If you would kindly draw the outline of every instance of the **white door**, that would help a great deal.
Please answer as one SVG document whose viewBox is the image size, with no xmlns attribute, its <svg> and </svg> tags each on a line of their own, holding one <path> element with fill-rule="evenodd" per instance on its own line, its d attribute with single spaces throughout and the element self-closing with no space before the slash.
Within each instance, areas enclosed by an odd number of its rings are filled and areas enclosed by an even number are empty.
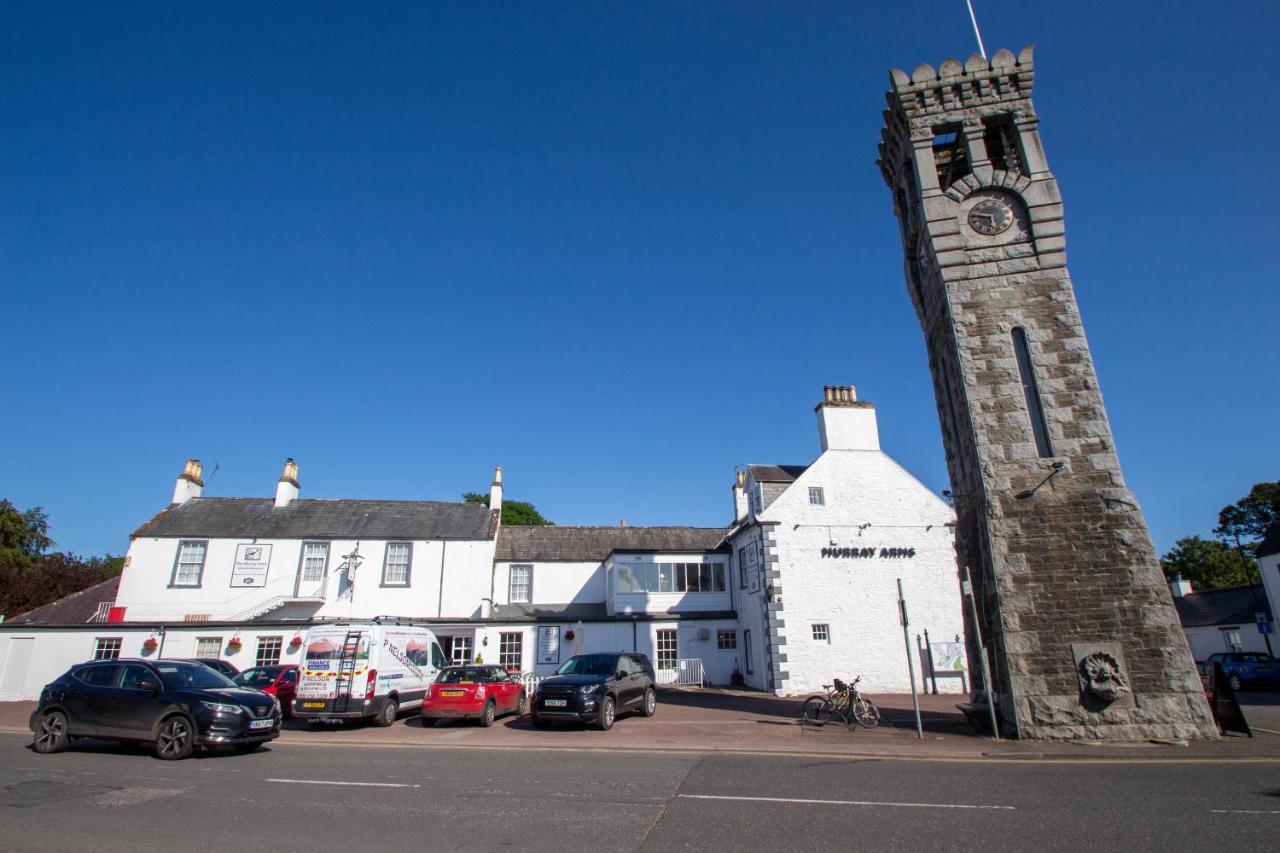
<svg viewBox="0 0 1280 853">
<path fill-rule="evenodd" d="M 0 674 L 0 699 L 7 700 L 27 699 L 22 693 L 34 647 L 34 638 L 14 637 L 10 641 L 3 670 Z"/>
</svg>

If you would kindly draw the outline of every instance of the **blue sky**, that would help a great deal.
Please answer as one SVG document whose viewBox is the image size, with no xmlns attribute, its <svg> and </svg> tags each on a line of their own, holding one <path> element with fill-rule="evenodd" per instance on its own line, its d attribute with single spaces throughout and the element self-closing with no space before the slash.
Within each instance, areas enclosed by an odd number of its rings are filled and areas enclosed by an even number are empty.
<svg viewBox="0 0 1280 853">
<path fill-rule="evenodd" d="M 494 464 L 505 466 L 509 497 L 530 500 L 557 523 L 725 524 L 735 465 L 808 462 L 818 453 L 813 408 L 825 383 L 852 383 L 879 408 L 883 447 L 935 491 L 948 486 L 921 333 L 907 297 L 890 197 L 873 164 L 888 69 L 973 52 L 963 0 L 892 3 L 735 3 L 339 4 L 8 4 L 0 14 L 0 181 L 0 330 L 7 404 L 0 425 L 0 497 L 47 508 L 62 549 L 123 553 L 132 530 L 165 505 L 186 456 L 205 460 L 209 495 L 270 495 L 286 455 L 299 460 L 304 497 L 447 499 L 487 487 Z M 1046 150 L 1066 200 L 1069 261 L 1127 477 L 1145 509 L 1157 547 L 1212 527 L 1218 509 L 1280 472 L 1275 336 L 1280 304 L 1274 267 L 1276 174 L 1275 4 L 977 3 L 989 50 L 1037 42 L 1037 103 Z"/>
</svg>

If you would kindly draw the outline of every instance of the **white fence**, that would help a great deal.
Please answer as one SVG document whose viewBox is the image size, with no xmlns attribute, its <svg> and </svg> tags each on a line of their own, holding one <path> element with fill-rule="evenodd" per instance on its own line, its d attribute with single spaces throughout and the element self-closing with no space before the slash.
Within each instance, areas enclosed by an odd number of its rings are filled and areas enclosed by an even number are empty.
<svg viewBox="0 0 1280 853">
<path fill-rule="evenodd" d="M 512 678 L 523 684 L 527 695 L 531 698 L 542 678 L 531 672 L 525 672 L 512 674 Z"/>
<path fill-rule="evenodd" d="M 702 659 L 678 659 L 674 661 L 661 661 L 656 672 L 658 685 L 692 685 L 701 687 L 704 683 L 704 669 Z"/>
</svg>

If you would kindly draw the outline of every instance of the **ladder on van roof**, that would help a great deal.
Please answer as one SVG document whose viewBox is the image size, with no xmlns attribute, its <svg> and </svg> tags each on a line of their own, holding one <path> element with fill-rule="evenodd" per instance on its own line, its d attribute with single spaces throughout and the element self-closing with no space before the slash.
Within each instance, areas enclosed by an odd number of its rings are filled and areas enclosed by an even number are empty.
<svg viewBox="0 0 1280 853">
<path fill-rule="evenodd" d="M 341 651 L 338 663 L 335 688 L 334 711 L 339 713 L 348 711 L 351 698 L 351 690 L 357 654 L 363 631 L 352 631 L 347 633 Z"/>
</svg>

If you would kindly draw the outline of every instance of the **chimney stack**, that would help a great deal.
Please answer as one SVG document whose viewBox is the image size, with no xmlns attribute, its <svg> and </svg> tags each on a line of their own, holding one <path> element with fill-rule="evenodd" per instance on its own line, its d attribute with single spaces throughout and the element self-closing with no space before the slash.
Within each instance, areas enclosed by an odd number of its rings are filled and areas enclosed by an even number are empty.
<svg viewBox="0 0 1280 853">
<path fill-rule="evenodd" d="M 621 519 L 620 524 L 620 528 L 626 528 L 627 526 L 627 522 L 625 519 Z"/>
<path fill-rule="evenodd" d="M 824 399 L 815 409 L 818 419 L 821 448 L 823 452 L 830 450 L 879 450 L 878 429 L 874 404 L 857 400 L 855 386 L 824 386 Z"/>
<path fill-rule="evenodd" d="M 489 509 L 501 511 L 503 502 L 503 492 L 502 471 L 502 467 L 495 467 L 494 475 L 494 479 L 491 484 L 489 496 Z"/>
<path fill-rule="evenodd" d="M 177 478 L 171 504 L 182 504 L 191 499 L 201 497 L 204 484 L 202 478 L 202 465 L 198 459 L 187 459 L 183 473 Z"/>
<path fill-rule="evenodd" d="M 748 505 L 745 490 L 745 471 L 736 472 L 735 480 L 732 490 L 733 495 L 734 515 L 733 519 L 735 523 L 745 517 L 748 512 Z"/>
<path fill-rule="evenodd" d="M 298 480 L 298 466 L 292 458 L 287 458 L 282 473 L 277 485 L 274 508 L 280 508 L 288 506 L 292 501 L 298 498 L 300 491 L 300 484 Z"/>
<path fill-rule="evenodd" d="M 1192 584 L 1188 581 L 1184 580 L 1180 574 L 1177 574 L 1169 584 L 1171 592 L 1174 598 L 1181 598 L 1193 592 Z"/>
</svg>

